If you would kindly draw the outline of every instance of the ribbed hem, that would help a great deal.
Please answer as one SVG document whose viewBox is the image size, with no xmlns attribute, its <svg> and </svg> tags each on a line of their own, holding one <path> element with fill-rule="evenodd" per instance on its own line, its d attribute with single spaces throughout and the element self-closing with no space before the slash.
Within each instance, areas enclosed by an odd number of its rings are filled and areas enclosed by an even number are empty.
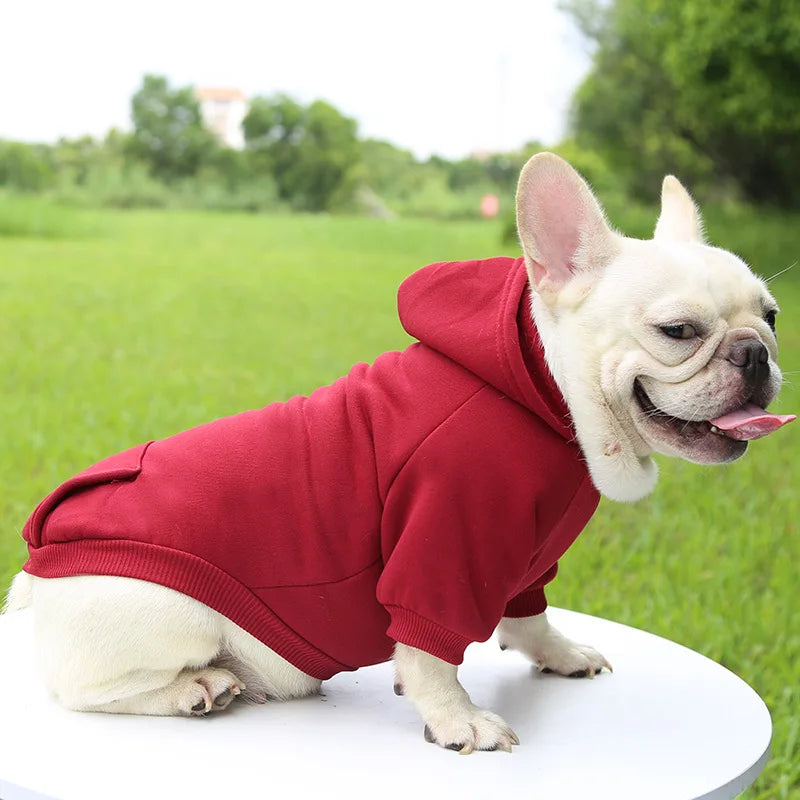
<svg viewBox="0 0 800 800">
<path fill-rule="evenodd" d="M 424 651 L 456 666 L 462 663 L 464 651 L 472 640 L 447 629 L 403 607 L 389 605 L 385 606 L 391 615 L 391 622 L 386 634 L 394 640 Z"/>
<path fill-rule="evenodd" d="M 212 564 L 194 555 L 152 544 L 123 540 L 84 540 L 30 548 L 29 559 L 23 568 L 27 573 L 44 578 L 68 577 L 82 574 L 108 575 L 141 579 L 168 587 L 195 598 L 227 617 L 308 675 L 323 681 L 342 671 L 351 671 L 356 668 L 341 663 L 319 650 L 288 626 L 243 584 Z"/>
<path fill-rule="evenodd" d="M 517 596 L 511 599 L 507 605 L 503 616 L 509 618 L 521 618 L 542 614 L 547 608 L 547 601 L 543 589 L 533 589 Z"/>
</svg>

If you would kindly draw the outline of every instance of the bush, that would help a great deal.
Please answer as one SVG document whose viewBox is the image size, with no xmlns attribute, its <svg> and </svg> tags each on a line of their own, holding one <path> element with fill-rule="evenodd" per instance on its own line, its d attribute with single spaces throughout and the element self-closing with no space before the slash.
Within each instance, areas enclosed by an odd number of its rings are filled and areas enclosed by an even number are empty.
<svg viewBox="0 0 800 800">
<path fill-rule="evenodd" d="M 245 179 L 234 183 L 229 182 L 224 176 L 212 170 L 205 170 L 192 178 L 186 179 L 177 184 L 172 198 L 174 205 L 186 208 L 257 212 L 278 209 L 280 205 L 276 183 L 270 176 Z"/>
<path fill-rule="evenodd" d="M 23 191 L 41 191 L 54 183 L 55 177 L 53 167 L 47 155 L 47 147 L 10 141 L 0 141 L 0 185 Z"/>
<path fill-rule="evenodd" d="M 63 181 L 54 194 L 54 198 L 60 202 L 83 207 L 123 208 L 163 208 L 170 205 L 171 192 L 166 185 L 151 177 L 145 166 L 134 163 L 127 166 L 103 165 L 90 167 L 82 184 L 75 183 L 67 179 Z"/>
<path fill-rule="evenodd" d="M 401 216 L 440 219 L 480 219 L 480 200 L 485 191 L 478 187 L 462 191 L 453 191 L 448 184 L 447 176 L 443 173 L 429 173 L 426 178 L 414 192 L 400 198 L 384 198 L 388 206 Z M 513 200 L 509 197 L 501 198 L 501 207 L 513 208 Z"/>
<path fill-rule="evenodd" d="M 196 176 L 167 185 L 151 176 L 144 164 L 132 163 L 126 166 L 102 165 L 90 168 L 83 182 L 79 184 L 65 178 L 51 195 L 55 201 L 74 206 L 128 209 L 143 208 L 189 208 L 215 210 L 263 211 L 279 208 L 275 183 L 268 177 L 255 179 L 251 178 L 233 184 L 213 169 L 202 171 Z"/>
</svg>

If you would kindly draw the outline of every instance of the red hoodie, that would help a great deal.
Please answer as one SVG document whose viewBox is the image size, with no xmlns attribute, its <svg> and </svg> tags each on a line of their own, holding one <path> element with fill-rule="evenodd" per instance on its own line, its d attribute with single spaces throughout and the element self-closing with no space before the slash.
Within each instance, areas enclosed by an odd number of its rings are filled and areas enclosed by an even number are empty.
<svg viewBox="0 0 800 800">
<path fill-rule="evenodd" d="M 434 264 L 409 277 L 399 291 L 399 312 L 404 328 L 420 341 L 401 352 L 384 353 L 372 365 L 356 364 L 347 376 L 310 394 L 230 417 L 111 456 L 66 482 L 41 502 L 23 529 L 30 555 L 24 570 L 41 577 L 99 574 L 135 577 L 172 587 L 216 609 L 308 674 L 320 678 L 389 659 L 396 640 L 458 665 L 469 642 L 486 640 L 503 616 L 528 616 L 546 609 L 543 585 L 555 575 L 556 563 L 595 511 L 598 499 L 574 436 L 566 406 L 547 369 L 531 317 L 527 277 L 522 259 L 497 258 L 483 261 Z"/>
</svg>

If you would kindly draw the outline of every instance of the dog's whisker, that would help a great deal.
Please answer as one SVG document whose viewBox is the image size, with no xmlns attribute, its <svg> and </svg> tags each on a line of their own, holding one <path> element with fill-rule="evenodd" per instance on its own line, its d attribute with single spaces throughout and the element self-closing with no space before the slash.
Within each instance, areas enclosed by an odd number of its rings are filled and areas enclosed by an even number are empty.
<svg viewBox="0 0 800 800">
<path fill-rule="evenodd" d="M 799 263 L 795 261 L 791 264 L 782 270 L 776 273 L 770 277 L 765 279 L 765 283 L 769 283 L 776 278 L 792 269 Z"/>
</svg>

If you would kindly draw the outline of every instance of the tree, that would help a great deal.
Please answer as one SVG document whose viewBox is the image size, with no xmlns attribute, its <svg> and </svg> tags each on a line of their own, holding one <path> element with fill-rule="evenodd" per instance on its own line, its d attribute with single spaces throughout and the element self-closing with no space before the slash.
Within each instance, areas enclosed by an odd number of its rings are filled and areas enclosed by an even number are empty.
<svg viewBox="0 0 800 800">
<path fill-rule="evenodd" d="M 593 69 L 574 97 L 573 124 L 577 141 L 601 151 L 637 194 L 650 196 L 664 172 L 675 172 L 690 182 L 712 185 L 736 183 L 748 199 L 800 206 L 800 97 L 796 90 L 800 76 L 800 21 L 795 0 L 731 0 L 725 3 L 708 3 L 703 0 L 615 0 L 606 7 L 593 0 L 572 0 L 565 5 L 596 46 Z"/>
<path fill-rule="evenodd" d="M 267 172 L 275 178 L 280 197 L 300 209 L 314 211 L 329 210 L 347 201 L 354 188 L 354 169 L 360 157 L 355 121 L 343 115 L 330 104 L 318 99 L 305 108 L 286 95 L 279 94 L 271 97 L 258 97 L 253 100 L 243 122 L 246 145 L 256 171 Z"/>
<path fill-rule="evenodd" d="M 297 144 L 298 159 L 294 163 L 287 176 L 301 202 L 301 206 L 312 211 L 326 210 L 347 202 L 354 188 L 352 170 L 358 162 L 360 154 L 356 122 L 340 113 L 335 107 L 321 100 L 316 100 L 306 110 L 304 131 Z"/>
<path fill-rule="evenodd" d="M 55 177 L 50 148 L 45 145 L 35 145 L 12 141 L 0 141 L 0 186 L 6 186 L 25 191 L 40 191 L 52 185 Z"/>
<path fill-rule="evenodd" d="M 77 185 L 84 185 L 93 167 L 94 167 L 104 159 L 103 144 L 88 136 L 84 136 L 76 139 L 60 138 L 52 149 L 53 160 L 56 169 L 60 174 L 62 180 Z"/>
<path fill-rule="evenodd" d="M 361 144 L 361 181 L 381 197 L 406 197 L 418 188 L 418 182 L 414 178 L 420 167 L 411 152 L 397 147 L 389 142 L 373 139 L 366 139 Z"/>
<path fill-rule="evenodd" d="M 284 94 L 277 94 L 271 97 L 254 97 L 242 124 L 246 145 L 254 171 L 269 174 L 275 178 L 283 199 L 290 199 L 292 194 L 286 175 L 296 158 L 295 150 L 302 133 L 304 109 L 296 101 Z"/>
<path fill-rule="evenodd" d="M 199 105 L 191 86 L 172 90 L 164 76 L 145 75 L 141 88 L 132 97 L 132 118 L 134 130 L 129 143 L 129 152 L 146 163 L 154 176 L 166 181 L 195 174 L 203 163 L 209 159 L 218 146 L 212 133 L 204 127 Z"/>
</svg>

